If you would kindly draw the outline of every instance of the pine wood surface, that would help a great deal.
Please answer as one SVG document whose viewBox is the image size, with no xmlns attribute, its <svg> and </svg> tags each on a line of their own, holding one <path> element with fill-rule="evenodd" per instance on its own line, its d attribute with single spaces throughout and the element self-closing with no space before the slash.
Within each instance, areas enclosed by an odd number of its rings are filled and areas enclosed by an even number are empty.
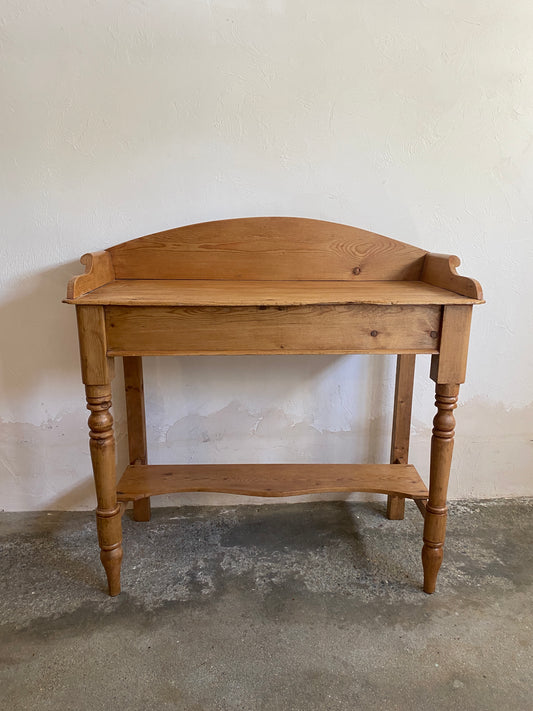
<svg viewBox="0 0 533 711">
<path fill-rule="evenodd" d="M 145 421 L 144 386 L 143 381 L 142 358 L 138 356 L 123 357 L 124 380 L 127 421 L 129 458 L 130 464 L 137 463 L 147 464 L 147 447 Z"/>
<path fill-rule="evenodd" d="M 441 331 L 441 345 L 438 353 L 432 357 L 430 376 L 436 383 L 448 383 L 459 384 L 465 381 L 472 311 L 472 306 L 464 305 L 448 305 L 443 308 Z"/>
<path fill-rule="evenodd" d="M 199 307 L 105 306 L 108 355 L 179 355 L 222 354 L 326 353 L 398 353 L 405 352 L 434 353 L 438 352 L 441 306 L 324 305 L 289 307 Z M 86 306 L 82 308 L 105 308 Z"/>
<path fill-rule="evenodd" d="M 111 384 L 91 385 L 85 384 L 87 407 L 91 412 L 88 419 L 90 442 L 90 449 L 97 499 L 96 519 L 101 561 L 106 572 L 110 596 L 114 596 L 120 593 L 120 570 L 123 553 L 122 548 L 121 506 L 117 501 L 115 486 L 116 470 L 115 441 L 113 427 L 113 418 L 110 412 L 111 402 Z"/>
<path fill-rule="evenodd" d="M 414 377 L 416 354 L 411 354 L 397 355 L 397 360 L 391 444 L 390 464 L 407 464 L 408 460 Z M 389 496 L 387 503 L 387 517 L 391 520 L 400 520 L 404 518 L 404 498 Z"/>
<path fill-rule="evenodd" d="M 107 356 L 107 344 L 104 306 L 87 306 L 81 305 L 76 307 L 82 378 L 82 382 L 87 385 L 104 385 L 110 383 L 114 375 L 114 359 Z"/>
<path fill-rule="evenodd" d="M 255 217 L 225 220 L 189 225 L 142 237 L 109 248 L 117 279 L 170 279 L 315 280 L 401 279 L 415 280 L 420 278 L 425 251 L 411 245 L 355 227 L 311 219 L 288 217 Z"/>
<path fill-rule="evenodd" d="M 75 299 L 86 293 L 91 291 L 115 279 L 115 272 L 110 253 L 107 251 L 99 251 L 99 252 L 83 254 L 80 259 L 80 263 L 85 266 L 85 273 L 71 278 L 67 286 L 67 300 Z"/>
<path fill-rule="evenodd" d="M 461 264 L 459 257 L 452 255 L 429 253 L 425 255 L 421 279 L 424 281 L 435 285 L 475 299 L 479 301 L 483 301 L 483 293 L 482 288 L 477 280 L 457 274 L 456 268 Z"/>
<path fill-rule="evenodd" d="M 184 492 L 212 492 L 274 497 L 333 492 L 359 492 L 390 493 L 416 499 L 428 498 L 428 491 L 414 466 L 399 464 L 236 464 L 216 465 L 131 465 L 127 467 L 117 486 L 117 496 L 120 501 L 134 500 L 154 495 Z"/>
<path fill-rule="evenodd" d="M 459 388 L 459 384 L 449 384 L 437 383 L 435 387 L 435 403 L 438 413 L 434 416 L 431 444 L 430 467 L 430 491 L 427 503 L 424 524 L 422 558 L 424 573 L 424 591 L 429 594 L 435 592 L 437 576 L 443 559 L 443 551 L 446 531 L 447 515 L 446 499 L 454 445 L 455 423 L 454 411 L 457 406 Z"/>
<path fill-rule="evenodd" d="M 130 464 L 147 464 L 147 449 L 144 394 L 142 357 L 138 356 L 123 357 L 124 380 L 128 438 L 129 458 Z M 137 521 L 146 521 L 150 520 L 151 515 L 149 498 L 137 500 L 134 504 L 133 518 Z"/>
<path fill-rule="evenodd" d="M 113 281 L 75 299 L 66 299 L 67 303 L 94 305 L 126 305 L 221 306 L 347 304 L 406 305 L 457 304 L 473 304 L 476 300 L 421 281 L 362 281 L 355 283 L 340 281 L 238 281 L 216 280 L 133 279 Z"/>
</svg>

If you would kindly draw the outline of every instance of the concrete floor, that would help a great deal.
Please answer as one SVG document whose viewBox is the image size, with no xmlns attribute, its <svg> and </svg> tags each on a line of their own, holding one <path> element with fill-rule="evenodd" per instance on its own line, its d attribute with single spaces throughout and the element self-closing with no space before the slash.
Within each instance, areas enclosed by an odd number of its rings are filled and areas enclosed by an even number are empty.
<svg viewBox="0 0 533 711">
<path fill-rule="evenodd" d="M 104 579 L 97 554 L 92 513 L 0 514 L 0 708 L 11 711 L 41 709 L 83 711 L 116 708 L 144 711 L 152 709 L 276 711 L 441 709 L 531 711 L 533 702 L 533 500 L 452 504 L 445 558 L 435 596 L 421 592 L 421 515 L 410 501 L 404 522 L 386 521 L 383 504 L 322 503 L 223 508 L 155 509 L 152 522 L 143 524 L 124 519 L 123 593 L 113 600 L 104 594 Z"/>
</svg>

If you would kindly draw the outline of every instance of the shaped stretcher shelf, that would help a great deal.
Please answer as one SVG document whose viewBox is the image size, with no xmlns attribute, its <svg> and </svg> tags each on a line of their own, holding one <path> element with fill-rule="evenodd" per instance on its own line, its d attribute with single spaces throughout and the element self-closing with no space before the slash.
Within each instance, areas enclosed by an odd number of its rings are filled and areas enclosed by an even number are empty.
<svg viewBox="0 0 533 711">
<path fill-rule="evenodd" d="M 155 495 L 186 492 L 211 492 L 273 497 L 334 492 L 369 492 L 395 495 L 415 499 L 428 499 L 428 491 L 414 466 L 403 464 L 232 464 L 216 465 L 131 465 L 127 467 L 117 486 L 117 498 L 121 501 L 133 501 Z"/>
</svg>

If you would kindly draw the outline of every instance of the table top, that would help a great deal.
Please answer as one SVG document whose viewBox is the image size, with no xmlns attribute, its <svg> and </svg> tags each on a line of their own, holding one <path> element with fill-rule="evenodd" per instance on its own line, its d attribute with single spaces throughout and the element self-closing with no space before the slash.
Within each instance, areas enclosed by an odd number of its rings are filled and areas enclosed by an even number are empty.
<svg viewBox="0 0 533 711">
<path fill-rule="evenodd" d="M 126 279 L 112 281 L 76 298 L 66 299 L 66 303 L 76 304 L 141 306 L 291 306 L 329 304 L 426 305 L 469 304 L 481 303 L 481 300 L 472 298 L 420 281 L 361 281 L 356 283 L 343 281 L 244 281 L 217 280 Z"/>
</svg>

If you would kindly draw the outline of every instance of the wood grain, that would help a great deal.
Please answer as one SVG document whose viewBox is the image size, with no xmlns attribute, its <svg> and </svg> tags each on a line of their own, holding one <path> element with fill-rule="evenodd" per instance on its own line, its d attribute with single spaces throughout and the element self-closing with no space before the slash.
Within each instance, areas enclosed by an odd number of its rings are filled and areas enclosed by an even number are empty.
<svg viewBox="0 0 533 711">
<path fill-rule="evenodd" d="M 430 467 L 430 485 L 429 498 L 426 505 L 424 527 L 422 557 L 424 572 L 424 592 L 430 594 L 435 591 L 438 572 L 442 563 L 447 519 L 447 509 L 446 500 L 453 450 L 455 430 L 454 410 L 457 406 L 459 384 L 443 384 L 437 383 L 436 387 L 435 404 L 437 408 L 437 413 L 433 421 Z"/>
<path fill-rule="evenodd" d="M 99 305 L 133 305 L 156 306 L 160 305 L 187 306 L 307 305 L 322 304 L 372 304 L 385 305 L 408 304 L 469 304 L 477 302 L 469 298 L 419 281 L 380 282 L 376 281 L 350 283 L 339 281 L 235 281 L 213 280 L 117 280 L 67 303 Z"/>
<path fill-rule="evenodd" d="M 463 295 L 482 302 L 483 296 L 481 285 L 474 279 L 462 276 L 457 273 L 456 269 L 461 263 L 459 256 L 429 253 L 425 256 L 421 279 L 426 282 Z"/>
<path fill-rule="evenodd" d="M 349 226 L 309 219 L 286 217 L 256 217 L 217 221 L 185 226 L 142 237 L 110 248 L 117 279 L 203 279 L 256 280 L 339 280 L 398 279 L 415 280 L 420 278 L 425 251 L 404 243 L 370 232 Z"/>
<path fill-rule="evenodd" d="M 416 355 L 399 355 L 397 361 L 394 403 L 390 463 L 407 463 L 408 459 L 413 391 Z"/>
<path fill-rule="evenodd" d="M 84 274 L 74 277 L 68 282 L 67 289 L 67 300 L 75 299 L 92 290 L 114 280 L 115 274 L 110 253 L 106 251 L 100 251 L 98 252 L 84 254 L 80 259 L 81 264 L 85 265 L 86 269 Z"/>
<path fill-rule="evenodd" d="M 96 385 L 103 385 L 110 382 L 114 374 L 114 362 L 107 355 L 107 348 L 105 318 L 104 307 L 80 305 L 76 307 L 82 378 L 83 384 Z"/>
<path fill-rule="evenodd" d="M 112 306 L 106 307 L 108 355 L 169 355 L 291 353 L 389 353 L 412 352 L 436 353 L 438 349 L 438 334 L 440 321 L 441 306 L 415 306 L 332 305 L 326 306 L 274 307 L 176 307 Z"/>
<path fill-rule="evenodd" d="M 111 402 L 111 388 L 109 383 L 104 385 L 85 385 L 87 406 L 90 411 L 88 422 L 90 430 L 90 448 L 97 499 L 96 519 L 101 561 L 105 569 L 108 582 L 109 594 L 114 596 L 120 593 L 120 572 L 123 553 L 122 548 L 121 507 L 117 502 L 115 486 L 116 482 L 115 441 L 113 429 L 113 418 L 110 412 Z"/>
<path fill-rule="evenodd" d="M 147 450 L 144 393 L 142 358 L 139 356 L 123 357 L 125 392 L 128 436 L 129 456 L 130 464 L 147 464 Z M 146 522 L 151 519 L 150 498 L 134 501 L 133 520 Z"/>
<path fill-rule="evenodd" d="M 129 458 L 130 464 L 137 463 L 147 464 L 147 449 L 145 423 L 145 411 L 142 360 L 141 356 L 123 357 L 124 380 L 128 433 Z"/>
<path fill-rule="evenodd" d="M 270 497 L 300 495 L 309 493 L 348 492 L 353 491 L 397 494 L 411 498 L 428 498 L 428 491 L 413 465 L 359 464 L 237 464 L 217 465 L 135 465 L 127 467 L 117 486 L 118 500 L 126 501 L 153 495 L 197 491 L 252 495 Z"/>
<path fill-rule="evenodd" d="M 446 305 L 443 310 L 440 352 L 432 357 L 430 373 L 431 379 L 438 383 L 449 383 L 460 384 L 465 382 L 470 329 L 472 314 L 472 306 L 464 305 Z"/>
<path fill-rule="evenodd" d="M 411 354 L 397 355 L 397 362 L 394 401 L 390 464 L 399 463 L 407 464 L 408 459 L 413 389 L 416 354 Z M 387 517 L 391 520 L 400 520 L 404 518 L 405 501 L 401 498 L 389 496 L 387 504 Z"/>
</svg>

